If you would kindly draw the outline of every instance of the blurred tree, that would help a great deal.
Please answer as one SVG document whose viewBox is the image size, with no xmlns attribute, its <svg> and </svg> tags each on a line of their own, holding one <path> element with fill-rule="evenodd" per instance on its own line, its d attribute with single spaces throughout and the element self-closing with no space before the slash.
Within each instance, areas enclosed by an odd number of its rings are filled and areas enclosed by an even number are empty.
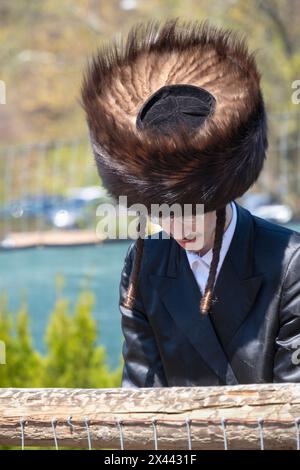
<svg viewBox="0 0 300 470">
<path fill-rule="evenodd" d="M 87 291 L 82 291 L 79 296 L 73 315 L 68 313 L 69 307 L 68 300 L 60 296 L 58 297 L 47 328 L 46 341 L 48 349 L 46 355 L 42 356 L 33 348 L 29 326 L 28 313 L 23 305 L 16 317 L 8 311 L 6 296 L 2 296 L 0 300 L 0 339 L 6 344 L 6 364 L 0 364 L 0 387 L 47 387 L 96 388 L 119 387 L 121 383 L 122 361 L 120 357 L 120 366 L 111 372 L 106 363 L 106 352 L 104 346 L 98 346 L 96 342 L 98 333 L 95 321 L 92 317 L 92 309 L 94 301 L 93 295 Z"/>
<path fill-rule="evenodd" d="M 106 352 L 103 346 L 97 346 L 96 342 L 97 338 L 97 328 L 96 323 L 91 314 L 94 302 L 94 297 L 89 291 L 83 291 L 80 295 L 73 315 L 68 313 L 69 307 L 69 303 L 67 299 L 59 298 L 50 319 L 47 331 L 46 342 L 48 349 L 45 365 L 45 375 L 44 386 L 49 387 L 110 387 L 119 386 L 120 382 L 120 368 L 111 374 L 106 364 Z"/>
<path fill-rule="evenodd" d="M 42 358 L 39 353 L 34 350 L 28 324 L 28 315 L 25 307 L 23 305 L 15 317 L 8 311 L 6 296 L 2 296 L 0 300 L 0 339 L 6 344 L 6 364 L 0 365 L 0 387 L 36 387 L 40 386 L 43 370 L 43 363 Z"/>
</svg>

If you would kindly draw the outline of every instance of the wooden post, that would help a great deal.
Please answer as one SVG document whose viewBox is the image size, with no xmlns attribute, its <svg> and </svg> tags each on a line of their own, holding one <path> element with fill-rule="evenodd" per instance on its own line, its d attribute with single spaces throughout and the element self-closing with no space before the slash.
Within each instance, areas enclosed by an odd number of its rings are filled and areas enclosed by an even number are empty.
<svg viewBox="0 0 300 470">
<path fill-rule="evenodd" d="M 191 449 L 224 449 L 224 441 L 230 449 L 296 449 L 299 444 L 299 428 L 296 419 L 300 417 L 300 384 L 263 384 L 213 387 L 181 387 L 122 389 L 0 389 L 0 445 L 21 446 L 23 432 L 24 446 L 54 447 L 56 439 L 59 448 L 64 447 L 88 448 L 88 434 L 93 448 L 120 449 L 122 432 L 124 449 L 155 449 L 154 431 L 156 431 L 158 449 L 184 450 L 189 448 L 187 417 L 190 419 L 189 425 Z M 121 425 L 116 422 L 117 417 L 121 420 Z M 151 421 L 156 418 L 156 425 Z"/>
</svg>

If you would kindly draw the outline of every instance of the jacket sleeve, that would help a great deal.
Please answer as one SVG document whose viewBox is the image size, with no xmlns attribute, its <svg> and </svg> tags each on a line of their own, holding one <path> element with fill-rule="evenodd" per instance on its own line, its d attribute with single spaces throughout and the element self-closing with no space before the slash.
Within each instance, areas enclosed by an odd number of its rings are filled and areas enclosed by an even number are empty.
<svg viewBox="0 0 300 470">
<path fill-rule="evenodd" d="M 127 308 L 123 305 L 125 301 L 129 284 L 129 280 L 136 251 L 136 242 L 133 242 L 129 247 L 125 260 L 121 276 L 120 287 L 119 307 L 121 314 L 121 326 L 124 337 L 122 352 L 124 363 L 121 386 L 127 388 L 150 387 L 163 387 L 168 385 L 165 376 L 160 356 L 153 331 L 147 317 L 138 288 L 136 298 L 132 309 Z"/>
<path fill-rule="evenodd" d="M 279 316 L 280 325 L 276 341 L 276 350 L 274 362 L 273 377 L 273 382 L 300 382 L 300 247 L 293 254 L 288 266 L 286 272 L 282 289 Z"/>
</svg>

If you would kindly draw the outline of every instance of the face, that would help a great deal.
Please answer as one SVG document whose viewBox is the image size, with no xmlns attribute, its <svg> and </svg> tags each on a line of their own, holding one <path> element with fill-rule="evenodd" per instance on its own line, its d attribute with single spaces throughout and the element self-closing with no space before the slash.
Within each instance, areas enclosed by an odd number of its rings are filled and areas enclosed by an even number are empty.
<svg viewBox="0 0 300 470">
<path fill-rule="evenodd" d="M 166 233 L 173 237 L 182 248 L 192 251 L 198 251 L 202 249 L 206 239 L 211 233 L 214 227 L 215 219 L 215 211 L 181 218 L 172 217 L 160 218 L 160 225 Z"/>
</svg>

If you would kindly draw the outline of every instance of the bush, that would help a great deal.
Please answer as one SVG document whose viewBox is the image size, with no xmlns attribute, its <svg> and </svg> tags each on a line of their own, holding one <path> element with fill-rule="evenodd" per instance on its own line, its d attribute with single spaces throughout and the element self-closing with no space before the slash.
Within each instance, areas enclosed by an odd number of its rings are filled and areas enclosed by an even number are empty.
<svg viewBox="0 0 300 470">
<path fill-rule="evenodd" d="M 94 302 L 94 296 L 90 291 L 85 290 L 80 293 L 73 312 L 70 312 L 68 299 L 59 296 L 56 301 L 48 323 L 45 340 L 47 348 L 44 357 L 34 349 L 29 326 L 29 315 L 24 304 L 16 316 L 9 312 L 6 297 L 2 296 L 0 303 L 0 339 L 6 344 L 6 365 L 0 365 L 0 387 L 48 387 L 93 388 L 119 387 L 121 383 L 122 363 L 122 358 L 120 358 L 120 366 L 115 370 L 109 370 L 106 361 L 106 351 L 104 347 L 97 345 L 97 326 L 92 314 Z"/>
</svg>

